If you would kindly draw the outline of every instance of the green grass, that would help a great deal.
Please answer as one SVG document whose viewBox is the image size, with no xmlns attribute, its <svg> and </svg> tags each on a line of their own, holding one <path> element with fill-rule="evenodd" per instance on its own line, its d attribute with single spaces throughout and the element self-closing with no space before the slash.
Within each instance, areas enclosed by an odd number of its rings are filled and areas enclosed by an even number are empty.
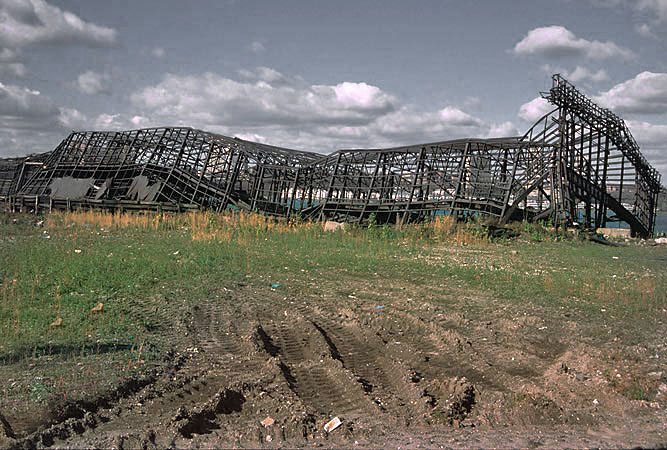
<svg viewBox="0 0 667 450">
<path fill-rule="evenodd" d="M 354 228 L 345 232 L 325 233 L 317 224 L 288 225 L 263 219 L 248 218 L 230 222 L 222 216 L 204 215 L 195 219 L 180 215 L 153 226 L 130 218 L 125 225 L 102 225 L 94 216 L 87 221 L 57 215 L 46 218 L 47 228 L 34 227 L 34 218 L 22 217 L 18 224 L 6 216 L 0 225 L 0 249 L 4 263 L 0 270 L 1 289 L 0 332 L 0 361 L 28 355 L 35 356 L 56 351 L 85 354 L 104 344 L 130 348 L 148 340 L 155 349 L 168 345 L 152 333 L 160 324 L 149 315 L 136 314 L 143 306 L 164 300 L 165 317 L 178 317 L 186 307 L 210 295 L 212 288 L 241 282 L 267 286 L 276 281 L 287 294 L 316 295 L 322 283 L 331 279 L 373 284 L 379 287 L 389 281 L 418 287 L 425 294 L 442 285 L 484 293 L 516 305 L 563 309 L 595 318 L 629 321 L 651 321 L 667 304 L 664 250 L 636 246 L 610 247 L 568 239 L 555 241 L 556 236 L 531 225 L 519 240 L 488 241 L 478 227 L 469 224 L 461 230 L 444 232 L 428 224 L 406 227 Z M 104 315 L 94 316 L 89 310 L 100 301 L 106 305 Z M 63 317 L 63 326 L 52 330 L 49 325 L 57 317 Z"/>
<path fill-rule="evenodd" d="M 628 398 L 632 400 L 636 400 L 645 401 L 650 400 L 647 391 L 643 387 L 636 383 L 635 383 L 623 390 L 623 394 Z"/>
</svg>

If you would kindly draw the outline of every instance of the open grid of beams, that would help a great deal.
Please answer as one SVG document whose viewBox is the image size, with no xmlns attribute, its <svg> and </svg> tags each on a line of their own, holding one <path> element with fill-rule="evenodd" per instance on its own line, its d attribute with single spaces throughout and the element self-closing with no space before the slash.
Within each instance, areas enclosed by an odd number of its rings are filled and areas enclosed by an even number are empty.
<svg viewBox="0 0 667 450">
<path fill-rule="evenodd" d="M 653 233 L 658 194 L 661 187 L 659 173 L 647 163 L 622 119 L 592 102 L 559 75 L 554 75 L 552 89 L 542 95 L 554 105 L 554 110 L 541 119 L 522 136 L 491 139 L 463 139 L 385 149 L 340 150 L 329 155 L 280 148 L 184 127 L 167 127 L 115 132 L 73 132 L 52 152 L 31 157 L 0 160 L 0 198 L 12 207 L 55 208 L 87 207 L 168 210 L 209 209 L 220 211 L 232 208 L 286 217 L 297 216 L 318 219 L 364 222 L 373 217 L 377 223 L 416 222 L 442 213 L 460 216 L 482 215 L 503 223 L 514 219 L 549 220 L 558 226 L 578 222 L 588 227 L 601 227 L 612 221 L 625 221 L 636 235 L 647 236 Z"/>
</svg>

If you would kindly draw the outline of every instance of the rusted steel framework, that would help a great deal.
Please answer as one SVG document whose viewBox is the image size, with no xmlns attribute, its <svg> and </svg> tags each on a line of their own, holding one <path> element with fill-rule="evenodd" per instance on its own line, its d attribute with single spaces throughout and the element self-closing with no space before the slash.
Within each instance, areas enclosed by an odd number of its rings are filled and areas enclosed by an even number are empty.
<svg viewBox="0 0 667 450">
<path fill-rule="evenodd" d="M 19 198 L 31 206 L 32 198 L 48 199 L 50 205 L 62 206 L 63 201 L 76 204 L 113 208 L 166 209 L 183 209 L 204 208 L 222 210 L 230 206 L 286 216 L 289 202 L 287 186 L 293 185 L 295 169 L 320 158 L 320 154 L 289 150 L 227 137 L 188 128 L 153 128 L 119 132 L 76 132 L 67 137 L 43 162 L 40 170 L 28 179 L 14 185 Z"/>
<path fill-rule="evenodd" d="M 532 140 L 534 134 L 555 146 L 554 165 L 550 182 L 554 199 L 550 209 L 556 222 L 583 220 L 586 225 L 605 226 L 608 211 L 613 214 L 612 218 L 628 223 L 634 232 L 641 235 L 648 235 L 654 232 L 656 207 L 661 186 L 659 173 L 647 162 L 623 120 L 609 110 L 599 107 L 559 75 L 554 75 L 551 90 L 542 96 L 556 106 L 557 110 L 547 115 L 528 132 Z"/>
<path fill-rule="evenodd" d="M 600 108 L 560 76 L 554 75 L 551 91 L 543 94 L 555 107 L 522 136 L 493 139 L 463 139 L 385 149 L 340 150 L 329 155 L 280 148 L 187 128 L 168 127 L 116 132 L 73 132 L 53 152 L 28 158 L 0 161 L 0 197 L 13 208 L 58 208 L 89 207 L 166 210 L 211 209 L 219 211 L 234 208 L 287 217 L 294 216 L 362 222 L 373 216 L 378 223 L 413 222 L 444 213 L 460 216 L 481 215 L 501 223 L 516 219 L 549 220 L 558 226 L 577 222 L 589 227 L 605 226 L 608 221 L 625 221 L 636 235 L 649 236 L 653 231 L 661 175 L 647 163 L 622 119 L 611 112 Z"/>
</svg>

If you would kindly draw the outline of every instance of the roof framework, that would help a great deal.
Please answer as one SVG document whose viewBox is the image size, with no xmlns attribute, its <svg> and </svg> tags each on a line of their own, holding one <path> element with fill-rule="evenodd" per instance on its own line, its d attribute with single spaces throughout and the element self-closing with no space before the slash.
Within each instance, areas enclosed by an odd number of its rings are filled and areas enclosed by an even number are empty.
<svg viewBox="0 0 667 450">
<path fill-rule="evenodd" d="M 377 223 L 415 222 L 438 214 L 483 215 L 503 223 L 514 219 L 550 220 L 556 225 L 577 223 L 598 228 L 610 221 L 625 221 L 636 235 L 647 236 L 653 233 L 661 176 L 644 158 L 623 120 L 592 102 L 559 75 L 554 75 L 551 91 L 542 94 L 555 107 L 522 136 L 491 139 L 462 139 L 384 149 L 340 150 L 328 155 L 294 150 L 241 140 L 190 128 L 169 127 L 113 132 L 72 132 L 55 150 L 32 158 L 0 160 L 0 197 L 13 207 L 56 208 L 87 207 L 166 210 L 205 209 L 220 211 L 233 208 L 275 215 L 362 222 L 372 217 Z"/>
</svg>

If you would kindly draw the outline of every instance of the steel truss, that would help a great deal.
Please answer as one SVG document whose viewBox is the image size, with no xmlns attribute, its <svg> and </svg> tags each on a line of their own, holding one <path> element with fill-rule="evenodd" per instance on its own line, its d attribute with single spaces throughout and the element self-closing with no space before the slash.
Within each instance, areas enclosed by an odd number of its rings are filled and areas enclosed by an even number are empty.
<svg viewBox="0 0 667 450">
<path fill-rule="evenodd" d="M 636 235 L 647 236 L 653 234 L 658 193 L 661 187 L 659 174 L 646 160 L 622 119 L 592 102 L 559 75 L 554 75 L 552 89 L 543 95 L 556 108 L 537 122 L 524 136 L 492 139 L 465 139 L 384 149 L 340 150 L 329 155 L 287 149 L 232 138 L 190 128 L 167 127 L 115 132 L 73 132 L 52 152 L 27 158 L 0 160 L 0 197 L 14 209 L 95 207 L 117 209 L 183 210 L 204 208 L 218 211 L 233 208 L 280 216 L 364 222 L 372 216 L 377 223 L 415 222 L 438 214 L 481 215 L 501 223 L 516 219 L 549 220 L 558 226 L 578 222 L 587 227 L 603 227 L 610 221 L 625 221 Z"/>
</svg>

